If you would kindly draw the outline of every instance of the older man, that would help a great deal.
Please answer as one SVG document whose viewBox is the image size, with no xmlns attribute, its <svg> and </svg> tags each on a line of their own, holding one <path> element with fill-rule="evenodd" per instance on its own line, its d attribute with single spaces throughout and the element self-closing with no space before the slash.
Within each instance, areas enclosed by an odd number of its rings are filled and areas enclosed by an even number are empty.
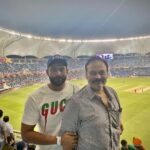
<svg viewBox="0 0 150 150">
<path fill-rule="evenodd" d="M 108 65 L 106 61 L 97 56 L 92 56 L 87 62 L 85 66 L 86 75 L 87 81 L 88 79 L 88 84 L 73 96 L 71 98 L 64 112 L 61 130 L 61 134 L 67 131 L 75 132 L 78 136 L 78 144 L 76 147 L 77 150 L 118 150 L 119 142 L 119 138 L 122 131 L 121 117 L 121 113 L 122 109 L 120 105 L 118 97 L 114 89 L 105 85 L 108 77 Z M 64 149 L 73 149 L 65 146 L 64 145 Z"/>
</svg>

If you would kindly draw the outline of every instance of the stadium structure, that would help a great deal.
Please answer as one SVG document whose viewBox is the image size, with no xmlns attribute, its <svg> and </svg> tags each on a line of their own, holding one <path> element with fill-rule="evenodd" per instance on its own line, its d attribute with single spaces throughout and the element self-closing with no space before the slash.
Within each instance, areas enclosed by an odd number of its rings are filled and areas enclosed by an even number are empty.
<svg viewBox="0 0 150 150">
<path fill-rule="evenodd" d="M 79 28 L 79 31 L 77 30 L 78 35 L 69 28 L 67 31 L 71 31 L 66 36 L 66 32 L 55 35 L 51 33 L 46 34 L 46 32 L 39 33 L 39 28 L 36 25 L 36 29 L 34 32 L 30 32 L 30 30 L 23 30 L 18 27 L 18 28 L 13 27 L 13 22 L 12 24 L 12 28 L 6 25 L 6 26 L 0 23 L 0 88 L 0 94 L 6 93 L 10 90 L 15 89 L 26 87 L 40 83 L 47 83 L 49 79 L 48 78 L 45 71 L 47 66 L 47 61 L 51 56 L 56 55 L 63 55 L 68 62 L 69 66 L 69 73 L 68 77 L 70 80 L 75 79 L 85 79 L 85 71 L 84 66 L 88 58 L 93 55 L 98 55 L 103 58 L 106 59 L 109 64 L 110 77 L 114 78 L 119 77 L 123 78 L 130 77 L 150 77 L 150 31 L 146 32 L 147 27 L 147 25 L 149 30 L 149 24 L 147 16 L 149 17 L 149 15 L 145 15 L 145 17 L 141 18 L 141 16 L 145 14 L 141 12 L 142 15 L 136 15 L 136 19 L 141 19 L 140 23 L 144 22 L 147 23 L 146 26 L 142 24 L 143 28 L 141 29 L 137 21 L 134 25 L 132 19 L 134 19 L 129 17 L 133 15 L 127 15 L 131 20 L 120 21 L 116 21 L 119 19 L 114 17 L 124 12 L 120 10 L 124 10 L 127 11 L 128 6 L 125 0 L 120 1 L 118 0 L 114 1 L 115 6 L 111 5 L 111 9 L 107 10 L 106 14 L 108 14 L 107 17 L 101 16 L 94 16 L 100 20 L 104 17 L 105 19 L 101 22 L 96 21 L 91 18 L 93 22 L 87 26 L 88 22 L 86 19 L 85 24 L 85 28 L 82 28 L 82 22 L 80 23 L 81 27 L 77 26 L 79 22 L 75 23 L 79 19 L 75 18 L 75 19 L 73 29 Z M 148 11 L 149 9 L 148 4 L 146 8 L 146 0 L 141 1 L 139 0 L 135 0 L 133 3 L 129 2 L 132 7 L 129 9 L 130 13 L 135 9 L 135 6 L 140 9 L 141 7 Z M 119 24 L 124 27 L 132 25 L 132 32 L 133 31 L 137 28 L 138 32 L 133 32 L 129 33 L 131 30 L 126 29 L 123 33 L 124 28 L 119 29 L 119 25 L 117 30 L 114 26 L 113 18 L 117 25 Z M 143 90 L 142 86 L 144 87 L 144 82 L 141 87 L 133 88 L 130 89 L 130 93 L 133 94 L 134 90 L 136 90 L 137 94 L 139 89 L 142 94 Z M 98 27 L 94 30 L 87 30 L 92 28 L 90 25 L 96 24 L 96 23 L 100 25 L 100 30 Z M 95 8 L 97 12 L 92 13 L 93 9 L 90 14 L 86 12 L 89 16 L 96 15 L 93 13 L 99 14 L 99 8 Z M 150 85 L 146 84 L 145 91 L 149 91 Z M 20 139 L 20 131 L 15 131 L 17 135 Z M 55 25 L 54 26 L 58 27 L 58 22 L 54 20 Z M 80 36 L 79 32 L 83 29 L 84 33 Z M 110 31 L 112 25 L 113 29 L 116 34 Z M 70 19 L 66 21 L 65 16 L 63 19 L 67 22 L 71 21 Z M 48 28 L 52 31 L 53 29 L 58 30 L 52 27 Z M 131 22 L 131 24 L 126 24 L 127 21 Z M 144 3 L 143 7 L 139 4 Z M 64 25 L 63 24 L 60 20 L 60 25 Z M 110 26 L 106 29 L 108 23 Z M 106 5 L 108 5 L 108 1 L 106 1 Z M 3 20 L 0 16 L 0 21 Z M 82 6 L 86 3 L 80 4 Z M 109 32 L 111 33 L 109 39 Z M 124 19 L 127 18 L 123 15 Z M 138 10 L 134 11 L 138 13 Z M 119 18 L 123 18 L 120 15 Z M 93 4 L 97 2 L 94 1 Z M 52 24 L 47 24 L 50 26 Z M 135 25 L 138 25 L 135 27 L 133 27 Z M 72 37 L 70 35 L 73 33 Z M 146 101 L 146 97 L 144 100 Z M 149 142 L 147 139 L 147 143 Z M 96 26 L 92 27 L 95 28 Z"/>
<path fill-rule="evenodd" d="M 39 37 L 33 36 L 33 37 L 26 34 L 11 33 L 13 31 L 5 30 L 1 30 L 0 33 L 0 46 L 1 50 L 0 51 L 1 55 L 0 60 L 0 77 L 1 85 L 6 84 L 5 88 L 22 86 L 39 82 L 43 82 L 47 81 L 47 77 L 45 72 L 47 59 L 53 55 L 57 54 L 62 55 L 67 59 L 69 66 L 69 79 L 77 79 L 84 78 L 84 65 L 88 58 L 92 55 L 99 55 L 108 61 L 110 68 L 110 75 L 115 77 L 135 76 L 150 76 L 150 38 L 149 36 L 129 38 L 119 39 L 95 40 L 78 40 L 56 39 L 44 38 L 40 39 Z"/>
</svg>

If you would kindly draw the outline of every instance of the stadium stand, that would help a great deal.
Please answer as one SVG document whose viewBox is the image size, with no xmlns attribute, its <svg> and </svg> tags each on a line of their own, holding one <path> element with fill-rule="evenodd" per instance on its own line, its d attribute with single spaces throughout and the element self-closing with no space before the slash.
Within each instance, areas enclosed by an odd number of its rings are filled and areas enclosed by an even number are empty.
<svg viewBox="0 0 150 150">
<path fill-rule="evenodd" d="M 46 74 L 47 62 L 48 57 L 42 58 L 43 59 L 33 58 L 25 58 L 27 57 L 21 58 L 11 58 L 11 62 L 1 61 L 0 62 L 0 93 L 1 93 L 14 88 L 20 88 L 18 87 L 26 86 L 38 83 L 43 83 L 48 82 L 48 78 Z M 150 76 L 150 55 L 144 55 L 130 54 L 122 55 L 114 54 L 114 59 L 108 60 L 108 61 L 110 68 L 110 72 L 111 76 L 116 77 L 121 77 L 142 76 Z M 85 56 L 84 57 L 80 57 L 76 58 L 66 57 L 67 61 L 68 61 L 69 73 L 68 78 L 71 79 L 80 79 L 85 78 L 85 71 L 84 66 L 86 62 L 89 57 Z M 14 131 L 14 132 L 16 140 L 17 141 L 23 140 L 21 138 L 20 131 Z M 35 149 L 35 145 L 32 145 L 34 150 Z"/>
<path fill-rule="evenodd" d="M 17 87 L 26 86 L 37 83 L 42 83 L 47 82 L 48 79 L 45 70 L 46 70 L 46 66 L 47 58 L 40 59 L 34 58 L 11 58 L 11 63 L 9 62 L 0 62 L 0 91 L 3 91 L 8 89 Z M 108 61 L 110 68 L 110 72 L 111 76 L 118 77 L 142 76 L 150 76 L 150 55 L 129 54 L 123 55 L 116 55 L 118 54 L 114 55 L 114 59 L 108 60 Z M 71 79 L 80 79 L 85 77 L 84 66 L 85 62 L 87 61 L 88 57 L 73 58 L 67 57 L 65 58 L 67 59 L 69 66 L 69 73 L 68 78 Z"/>
</svg>

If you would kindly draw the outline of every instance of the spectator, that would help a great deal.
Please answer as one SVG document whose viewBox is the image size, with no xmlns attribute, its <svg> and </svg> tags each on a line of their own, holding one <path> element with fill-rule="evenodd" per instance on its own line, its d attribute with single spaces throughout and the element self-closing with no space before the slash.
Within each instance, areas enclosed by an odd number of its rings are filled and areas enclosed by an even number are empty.
<svg viewBox="0 0 150 150">
<path fill-rule="evenodd" d="M 121 150 L 136 150 L 136 149 L 133 145 L 129 145 L 126 140 L 121 140 L 121 146 L 122 144 Z"/>
<path fill-rule="evenodd" d="M 6 128 L 6 132 L 7 140 L 9 145 L 14 146 L 15 142 L 15 136 L 14 138 L 13 128 L 11 124 L 9 122 L 9 116 L 4 116 L 3 119 L 4 123 L 5 121 Z"/>
<path fill-rule="evenodd" d="M 133 143 L 136 148 L 136 150 L 145 150 L 144 145 L 143 147 L 142 140 L 140 138 L 134 137 L 133 138 Z"/>
<path fill-rule="evenodd" d="M 27 148 L 28 148 L 26 143 L 24 141 L 20 141 L 16 143 L 16 146 L 17 150 L 27 150 Z"/>
<path fill-rule="evenodd" d="M 7 143 L 7 139 L 6 132 L 6 128 L 5 124 L 1 119 L 1 118 L 3 115 L 3 110 L 0 109 L 0 150 L 2 150 L 2 149 L 5 143 L 6 145 Z"/>
</svg>

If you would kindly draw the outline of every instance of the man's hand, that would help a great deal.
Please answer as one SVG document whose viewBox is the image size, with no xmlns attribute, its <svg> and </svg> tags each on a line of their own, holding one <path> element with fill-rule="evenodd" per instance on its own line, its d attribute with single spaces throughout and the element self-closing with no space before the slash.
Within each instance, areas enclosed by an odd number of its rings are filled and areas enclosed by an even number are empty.
<svg viewBox="0 0 150 150">
<path fill-rule="evenodd" d="M 77 144 L 77 139 L 78 141 L 76 133 L 71 132 L 67 132 L 63 134 L 61 138 L 61 143 L 63 147 L 63 150 L 72 150 Z"/>
</svg>

